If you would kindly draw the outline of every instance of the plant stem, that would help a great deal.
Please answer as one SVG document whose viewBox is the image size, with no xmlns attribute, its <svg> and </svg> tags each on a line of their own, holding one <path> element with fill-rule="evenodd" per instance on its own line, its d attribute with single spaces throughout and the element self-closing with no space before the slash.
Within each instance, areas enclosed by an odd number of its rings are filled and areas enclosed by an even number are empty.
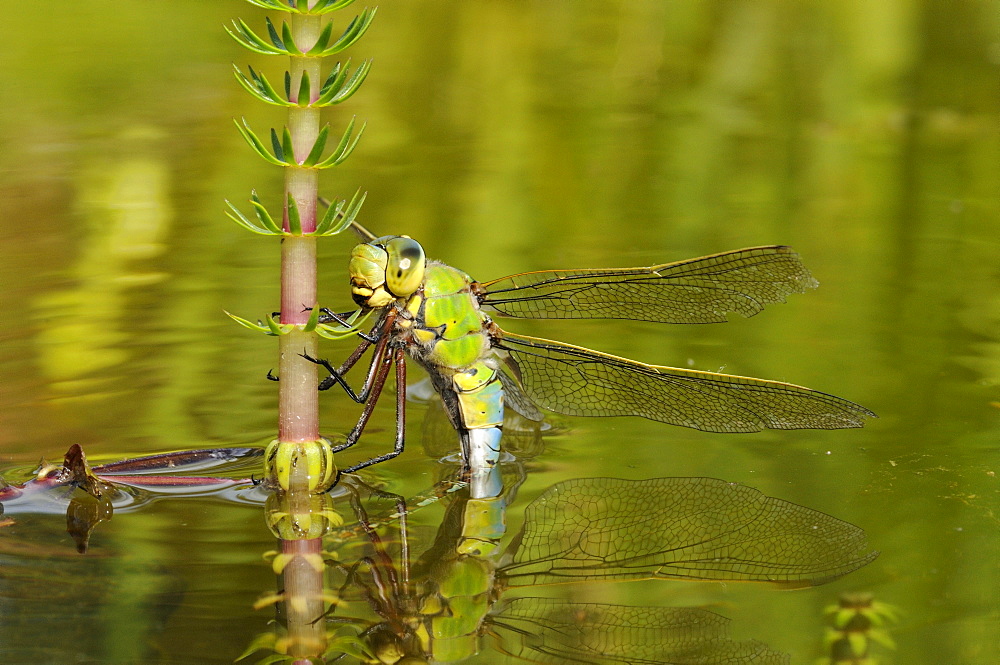
<svg viewBox="0 0 1000 665">
<path fill-rule="evenodd" d="M 317 366 L 302 358 L 300 353 L 316 357 L 317 339 L 314 333 L 294 332 L 279 338 L 279 366 L 280 374 L 278 439 L 282 442 L 314 441 L 319 438 Z M 306 324 L 312 309 L 317 306 L 316 238 L 300 237 L 285 237 L 282 244 L 281 261 L 281 323 Z M 286 169 L 283 223 L 285 230 L 289 230 L 288 199 L 295 200 L 304 234 L 314 231 L 317 223 L 318 170 L 291 166 Z M 319 109 L 290 107 L 288 114 L 288 125 L 292 140 L 295 162 L 301 162 L 307 156 L 319 133 Z M 310 100 L 317 99 L 321 78 L 319 58 L 292 57 L 290 67 L 292 99 L 297 98 L 306 74 L 309 87 L 307 93 Z M 314 44 L 321 31 L 321 16 L 291 14 L 290 25 L 295 42 L 305 51 Z"/>
</svg>

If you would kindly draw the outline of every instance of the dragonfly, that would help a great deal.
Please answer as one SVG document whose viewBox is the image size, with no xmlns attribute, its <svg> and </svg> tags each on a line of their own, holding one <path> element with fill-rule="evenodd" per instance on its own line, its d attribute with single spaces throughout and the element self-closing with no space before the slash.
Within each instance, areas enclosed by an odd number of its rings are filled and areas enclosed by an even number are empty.
<svg viewBox="0 0 1000 665">
<path fill-rule="evenodd" d="M 453 494 L 433 544 L 411 568 L 405 530 L 400 532 L 398 565 L 372 527 L 365 529 L 374 551 L 351 566 L 336 564 L 347 577 L 336 597 L 345 600 L 365 599 L 377 617 L 346 616 L 334 605 L 327 619 L 340 626 L 353 625 L 369 663 L 459 662 L 479 653 L 488 637 L 497 651 L 520 660 L 538 663 L 674 663 L 787 664 L 787 657 L 756 641 L 732 641 L 728 635 L 729 619 L 701 608 L 615 605 L 530 596 L 536 586 L 644 580 L 697 580 L 762 582 L 785 587 L 804 587 L 826 583 L 870 563 L 879 553 L 870 551 L 862 529 L 823 513 L 764 494 L 752 488 L 711 478 L 655 478 L 651 479 L 581 478 L 552 485 L 525 508 L 523 527 L 500 549 L 511 492 L 483 499 L 470 498 L 468 487 Z M 369 522 L 356 494 L 351 502 L 361 525 Z M 345 610 L 365 604 L 347 602 Z"/>
<path fill-rule="evenodd" d="M 749 317 L 795 293 L 802 293 L 819 285 L 789 246 L 776 245 L 752 247 L 648 267 L 609 269 L 550 270 L 521 273 L 482 283 L 455 267 L 427 258 L 421 244 L 407 236 L 377 236 L 358 226 L 366 241 L 353 248 L 349 265 L 352 297 L 363 313 L 376 314 L 376 323 L 351 355 L 337 368 L 327 360 L 304 356 L 330 372 L 318 385 L 322 391 L 339 384 L 354 401 L 365 405 L 359 419 L 337 451 L 357 443 L 395 366 L 397 425 L 393 450 L 343 470 L 351 472 L 398 456 L 404 449 L 407 357 L 426 371 L 458 434 L 466 468 L 489 468 L 498 460 L 505 406 L 536 422 L 543 418 L 542 408 L 570 416 L 635 416 L 709 432 L 753 432 L 767 430 L 858 428 L 875 413 L 852 401 L 793 384 L 719 373 L 653 365 L 557 341 L 512 333 L 497 326 L 493 317 L 536 319 L 616 319 L 681 324 L 725 323 L 731 313 Z M 362 388 L 355 392 L 343 377 L 374 346 L 374 351 Z M 327 318 L 347 326 L 343 316 L 324 309 Z"/>
</svg>

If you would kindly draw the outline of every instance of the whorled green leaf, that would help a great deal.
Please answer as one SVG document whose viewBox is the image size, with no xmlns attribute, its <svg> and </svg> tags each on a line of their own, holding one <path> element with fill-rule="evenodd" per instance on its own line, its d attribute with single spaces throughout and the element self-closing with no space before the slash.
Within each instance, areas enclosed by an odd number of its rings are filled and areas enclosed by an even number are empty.
<svg viewBox="0 0 1000 665">
<path fill-rule="evenodd" d="M 261 202 L 255 190 L 252 190 L 250 202 L 261 225 L 270 231 L 275 234 L 284 234 L 282 226 L 276 222 Z"/>
<path fill-rule="evenodd" d="M 250 4 L 267 9 L 292 13 L 318 15 L 344 8 L 353 3 L 356 0 L 320 0 L 310 10 L 305 0 L 247 0 Z"/>
<path fill-rule="evenodd" d="M 360 637 L 345 635 L 341 635 L 329 640 L 328 647 L 324 655 L 328 662 L 345 655 L 355 658 L 362 662 L 377 662 L 376 657 L 369 647 Z"/>
<path fill-rule="evenodd" d="M 295 44 L 291 29 L 287 22 L 282 21 L 282 40 L 290 54 L 297 55 L 302 55 L 303 53 Z"/>
<path fill-rule="evenodd" d="M 340 340 L 356 335 L 371 315 L 373 310 L 363 313 L 360 309 L 346 319 L 347 326 L 332 324 L 319 323 L 320 309 L 314 307 L 306 324 L 282 324 L 275 320 L 273 316 L 267 315 L 263 321 L 258 320 L 256 323 L 226 311 L 226 315 L 245 328 L 271 336 L 281 336 L 296 330 L 308 332 L 314 331 L 321 337 L 331 340 Z"/>
<path fill-rule="evenodd" d="M 332 36 L 332 23 L 328 23 L 321 32 L 317 40 L 308 51 L 303 51 L 295 42 L 290 26 L 287 21 L 282 22 L 280 33 L 269 18 L 265 18 L 268 34 L 269 43 L 254 33 L 243 20 L 234 21 L 235 33 L 230 29 L 230 33 L 247 48 L 266 54 L 281 54 L 291 56 L 325 57 L 341 52 L 355 43 L 362 37 L 370 26 L 376 12 L 376 8 L 366 8 L 363 12 L 354 18 L 336 41 L 330 43 Z"/>
<path fill-rule="evenodd" d="M 264 650 L 273 651 L 278 637 L 272 632 L 264 632 L 259 634 L 253 639 L 244 652 L 235 659 L 237 661 L 244 659 L 258 651 Z"/>
<path fill-rule="evenodd" d="M 261 141 L 252 130 L 245 119 L 239 120 L 233 119 L 240 133 L 253 150 L 267 162 L 279 166 L 290 166 L 282 157 L 278 157 L 268 151 Z M 272 128 L 272 142 L 274 137 L 274 131 Z"/>
<path fill-rule="evenodd" d="M 303 11 L 303 13 L 309 13 L 318 15 L 345 8 L 354 2 L 356 0 L 320 0 L 309 12 Z"/>
<path fill-rule="evenodd" d="M 350 59 L 343 63 L 338 62 L 334 65 L 320 89 L 320 97 L 327 94 L 331 88 L 338 89 L 343 85 L 347 77 L 350 63 Z"/>
<path fill-rule="evenodd" d="M 230 201 L 226 200 L 226 204 L 231 208 L 224 213 L 235 222 L 246 229 L 254 233 L 264 235 L 271 235 L 272 233 L 267 229 L 258 226 L 252 222 Z"/>
<path fill-rule="evenodd" d="M 271 326 L 263 324 L 262 322 L 255 323 L 224 310 L 225 314 L 239 324 L 248 329 L 263 333 L 270 336 L 276 336 L 282 333 L 279 331 L 275 331 Z"/>
<path fill-rule="evenodd" d="M 278 0 L 247 0 L 247 3 L 267 9 L 278 11 L 296 12 L 294 6 L 289 5 L 288 2 L 283 3 Z"/>
<path fill-rule="evenodd" d="M 320 50 L 312 49 L 307 53 L 311 56 L 323 57 L 339 53 L 352 45 L 362 37 L 369 27 L 375 15 L 377 8 L 366 8 L 362 13 L 355 17 L 347 27 L 342 35 L 333 43 Z"/>
<path fill-rule="evenodd" d="M 283 130 L 281 143 L 282 153 L 285 157 L 286 164 L 294 164 L 295 157 L 291 134 L 289 129 L 286 126 Z"/>
<path fill-rule="evenodd" d="M 322 127 L 312 148 L 309 154 L 302 163 L 302 166 L 313 167 L 319 161 L 325 148 L 329 133 L 330 128 L 328 123 Z"/>
<path fill-rule="evenodd" d="M 320 131 L 314 144 L 306 158 L 300 163 L 294 162 L 294 156 L 291 135 L 288 129 L 284 128 L 280 140 L 276 130 L 272 128 L 270 133 L 273 155 L 269 152 L 244 122 L 242 127 L 238 126 L 248 143 L 268 162 L 276 165 L 323 169 L 338 165 L 347 159 L 356 146 L 364 130 L 365 124 L 354 134 L 354 130 L 356 119 L 352 118 L 340 140 L 330 155 L 320 161 L 321 154 L 327 143 L 329 134 L 329 126 L 324 126 Z"/>
<path fill-rule="evenodd" d="M 228 216 L 239 225 L 256 234 L 278 236 L 326 236 L 338 234 L 353 223 L 366 197 L 366 193 L 356 192 L 349 202 L 342 200 L 333 205 L 329 206 L 323 218 L 318 223 L 314 232 L 302 233 L 301 216 L 296 200 L 289 195 L 287 199 L 288 210 L 289 230 L 285 231 L 282 225 L 277 222 L 260 200 L 255 190 L 251 194 L 250 201 L 256 217 L 255 221 L 244 214 L 230 201 L 225 201 L 230 210 L 225 211 Z"/>
<path fill-rule="evenodd" d="M 234 19 L 232 28 L 226 26 L 226 30 L 236 41 L 249 50 L 266 55 L 278 55 L 323 57 L 340 52 L 352 45 L 366 32 L 372 21 L 376 10 L 372 8 L 366 8 L 363 12 L 354 18 L 342 34 L 334 43 L 330 44 L 332 33 L 332 23 L 327 24 L 321 33 L 320 39 L 305 53 L 296 45 L 289 25 L 283 21 L 280 33 L 269 18 L 265 18 L 268 34 L 267 40 L 257 34 L 241 19 Z M 306 0 L 248 0 L 251 4 L 271 10 L 310 15 L 320 15 L 347 7 L 355 0 L 320 0 L 310 9 Z"/>
<path fill-rule="evenodd" d="M 870 620 L 877 618 L 879 622 L 875 625 L 883 626 L 885 620 L 897 624 L 900 618 L 899 609 L 892 605 L 878 601 L 874 601 L 871 605 L 871 609 L 868 615 Z"/>
<path fill-rule="evenodd" d="M 311 332 L 315 330 L 319 321 L 320 307 L 312 307 L 309 318 L 304 326 L 303 331 L 306 332 Z"/>
<path fill-rule="evenodd" d="M 262 235 L 284 235 L 282 229 L 275 224 L 263 206 L 259 206 L 259 202 L 254 205 L 259 224 L 252 221 L 246 216 L 230 201 L 226 200 L 229 210 L 225 211 L 227 216 L 241 226 L 254 233 Z"/>
<path fill-rule="evenodd" d="M 358 333 L 370 317 L 374 310 L 369 310 L 363 313 L 362 310 L 358 310 L 345 320 L 348 326 L 325 324 L 317 324 L 314 329 L 318 335 L 326 339 L 333 340 L 339 340 L 354 336 Z M 318 309 L 314 309 L 318 317 Z M 312 315 L 309 320 L 312 321 Z"/>
<path fill-rule="evenodd" d="M 248 66 L 249 76 L 243 74 L 239 67 L 234 64 L 234 75 L 241 86 L 257 99 L 266 103 L 279 106 L 294 106 L 295 104 L 287 100 L 288 96 L 282 97 L 278 91 L 274 88 L 263 74 L 256 72 L 253 68 Z"/>
<path fill-rule="evenodd" d="M 265 21 L 268 31 L 269 38 L 272 44 L 280 53 L 288 55 L 302 53 L 295 49 L 294 44 L 289 47 L 278 34 L 272 22 L 269 17 L 265 17 Z M 287 29 L 287 24 L 283 23 L 283 33 L 291 40 L 290 30 Z"/>
<path fill-rule="evenodd" d="M 280 324 L 270 315 L 265 316 L 265 323 L 273 335 L 278 335 L 287 334 L 293 330 L 295 326 L 291 324 Z"/>
<path fill-rule="evenodd" d="M 342 68 L 339 62 L 322 86 L 319 96 L 312 106 L 317 107 L 328 106 L 340 103 L 352 96 L 360 87 L 366 78 L 371 68 L 372 60 L 366 60 L 348 77 L 350 60 Z"/>
<path fill-rule="evenodd" d="M 225 26 L 226 31 L 239 43 L 246 48 L 254 52 L 267 55 L 285 55 L 287 54 L 284 48 L 278 48 L 257 35 L 242 19 L 234 19 L 232 28 Z"/>
<path fill-rule="evenodd" d="M 293 236 L 303 236 L 302 231 L 301 218 L 297 203 L 292 195 L 288 193 L 287 198 L 287 206 L 289 226 L 289 234 Z"/>
<path fill-rule="evenodd" d="M 315 331 L 322 338 L 333 341 L 338 341 L 355 336 L 358 332 L 357 330 L 346 332 L 333 332 L 324 324 L 319 324 Z"/>
<path fill-rule="evenodd" d="M 868 642 L 868 638 L 864 633 L 850 632 L 845 635 L 852 654 L 849 654 L 859 660 L 867 654 L 869 645 Z"/>
<path fill-rule="evenodd" d="M 238 66 L 234 65 L 234 75 L 242 87 L 257 99 L 268 104 L 286 107 L 297 106 L 303 108 L 319 108 L 341 103 L 349 98 L 358 90 L 370 71 L 372 60 L 366 60 L 352 72 L 349 71 L 350 60 L 345 64 L 338 63 L 327 77 L 320 90 L 316 100 L 310 103 L 309 96 L 311 89 L 308 74 L 304 73 L 297 100 L 292 101 L 290 73 L 284 72 L 284 94 L 274 87 L 266 77 L 249 66 L 248 74 L 244 74 Z"/>
<path fill-rule="evenodd" d="M 346 226 L 343 222 L 345 201 L 340 199 L 335 205 L 331 204 L 328 208 L 322 219 L 318 222 L 314 235 L 321 236 L 330 235 L 334 235 L 342 231 Z"/>
<path fill-rule="evenodd" d="M 241 86 L 260 101 L 277 106 L 324 107 L 340 103 L 351 97 L 358 90 L 370 71 L 372 60 L 366 60 L 351 73 L 349 69 L 350 59 L 344 64 L 338 63 L 330 72 L 319 91 L 316 101 L 310 102 L 311 87 L 307 72 L 303 74 L 303 79 L 299 86 L 298 98 L 293 102 L 291 92 L 291 77 L 289 71 L 284 74 L 284 95 L 280 94 L 264 75 L 249 67 L 249 75 L 244 74 L 238 66 L 234 65 L 234 75 Z"/>
<path fill-rule="evenodd" d="M 367 193 L 362 193 L 358 190 L 349 203 L 343 200 L 329 206 L 326 213 L 317 225 L 316 230 L 313 235 L 326 236 L 338 234 L 353 223 L 366 197 Z"/>
<path fill-rule="evenodd" d="M 328 45 L 332 36 L 333 22 L 329 21 L 324 26 L 317 40 L 307 54 L 312 55 L 322 52 Z"/>
<path fill-rule="evenodd" d="M 315 165 L 315 168 L 329 168 L 339 164 L 346 160 L 348 156 L 352 153 L 365 129 L 364 123 L 353 137 L 352 136 L 355 124 L 355 118 L 352 118 L 339 143 L 329 156 Z"/>
<path fill-rule="evenodd" d="M 300 81 L 299 83 L 298 94 L 296 102 L 298 106 L 305 107 L 309 105 L 311 94 L 311 84 L 308 72 L 303 71 Z"/>
<path fill-rule="evenodd" d="M 897 645 L 891 636 L 885 631 L 881 629 L 873 629 L 867 632 L 871 640 L 888 649 L 895 650 L 897 649 Z"/>
<path fill-rule="evenodd" d="M 272 654 L 261 659 L 255 662 L 255 665 L 274 665 L 277 663 L 289 663 L 296 660 L 294 656 L 279 654 Z"/>
<path fill-rule="evenodd" d="M 278 11 L 283 11 L 291 13 L 300 13 L 296 8 L 296 0 L 247 0 L 250 4 L 267 9 Z"/>
<path fill-rule="evenodd" d="M 270 128 L 270 135 L 272 150 L 275 157 L 278 160 L 283 164 L 288 164 L 288 160 L 286 158 L 286 154 L 281 141 L 279 140 L 275 128 Z"/>
</svg>

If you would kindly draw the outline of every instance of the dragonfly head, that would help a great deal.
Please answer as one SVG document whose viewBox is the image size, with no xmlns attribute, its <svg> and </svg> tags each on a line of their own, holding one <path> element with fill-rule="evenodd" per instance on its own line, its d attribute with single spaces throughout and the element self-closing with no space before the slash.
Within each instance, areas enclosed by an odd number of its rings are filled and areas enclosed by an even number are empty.
<svg viewBox="0 0 1000 665">
<path fill-rule="evenodd" d="M 349 269 L 353 298 L 359 306 L 371 308 L 382 308 L 397 299 L 410 297 L 420 286 L 424 278 L 426 259 L 421 245 L 407 236 L 384 236 L 367 243 L 358 245 L 353 249 Z"/>
</svg>

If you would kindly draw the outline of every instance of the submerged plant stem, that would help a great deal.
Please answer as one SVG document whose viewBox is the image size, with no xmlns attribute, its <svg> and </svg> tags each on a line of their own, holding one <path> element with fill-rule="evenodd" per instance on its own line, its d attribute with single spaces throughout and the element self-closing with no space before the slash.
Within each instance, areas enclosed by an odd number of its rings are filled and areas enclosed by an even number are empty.
<svg viewBox="0 0 1000 665">
<path fill-rule="evenodd" d="M 325 610 L 323 598 L 324 590 L 322 569 L 316 570 L 309 562 L 310 557 L 320 557 L 322 549 L 322 539 L 306 539 L 302 540 L 282 540 L 282 553 L 293 556 L 283 571 L 289 644 L 288 655 L 295 658 L 294 663 L 313 663 L 312 658 L 323 653 L 326 647 L 325 622 L 318 619 L 324 615 Z"/>
</svg>

